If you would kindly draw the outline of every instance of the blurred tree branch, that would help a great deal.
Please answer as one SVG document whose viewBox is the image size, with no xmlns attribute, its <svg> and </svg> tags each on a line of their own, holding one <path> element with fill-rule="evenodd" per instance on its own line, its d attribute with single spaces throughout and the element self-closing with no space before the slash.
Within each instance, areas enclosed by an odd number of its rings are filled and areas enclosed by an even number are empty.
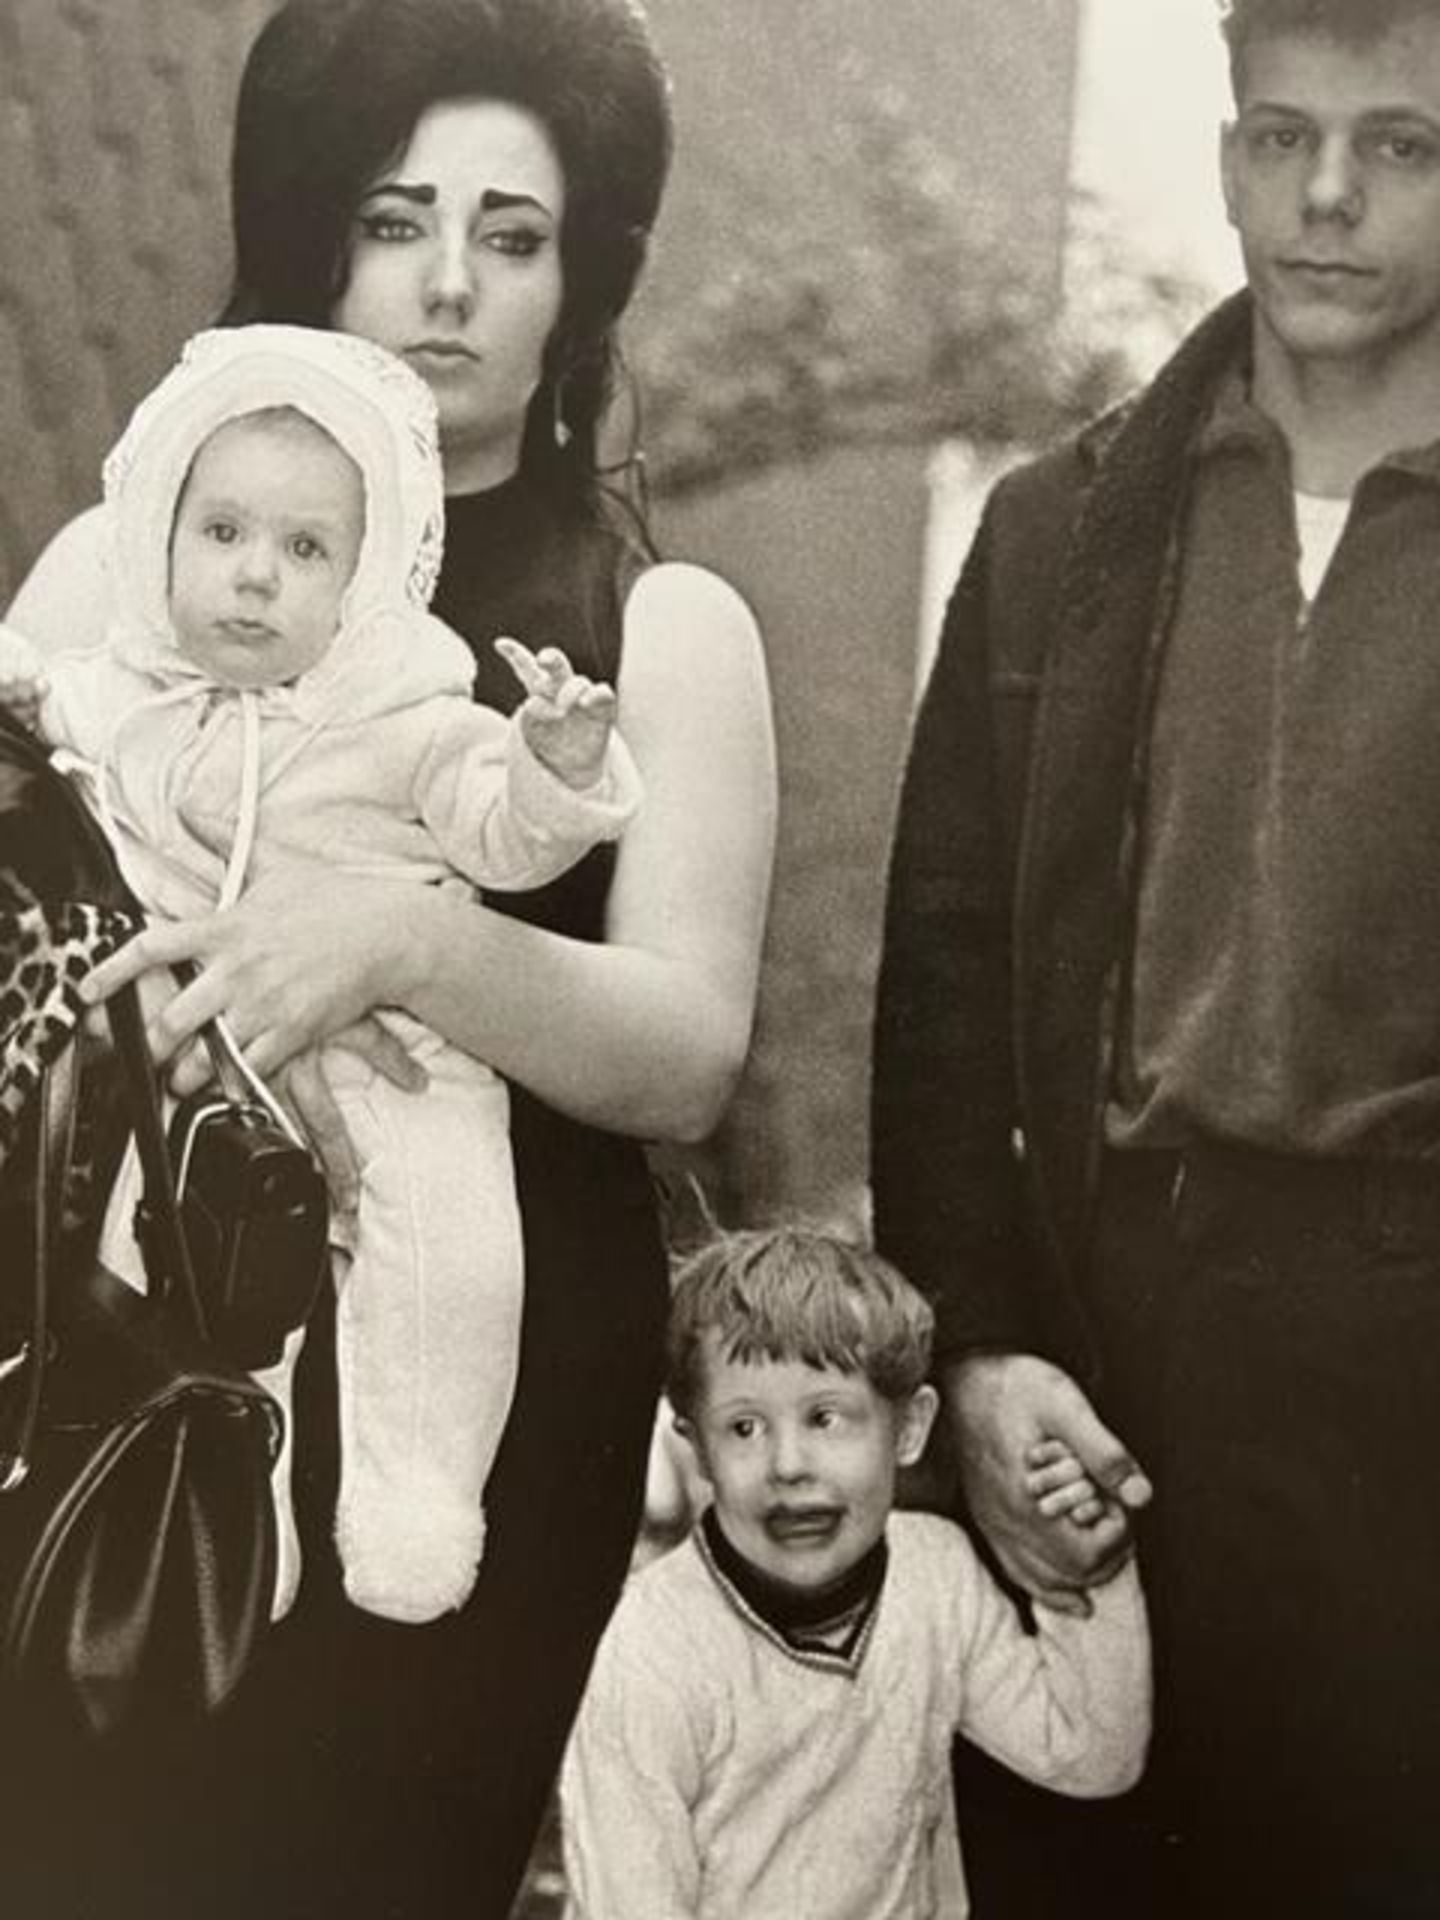
<svg viewBox="0 0 1440 1920">
<path fill-rule="evenodd" d="M 637 365 L 645 395 L 646 437 L 653 476 L 662 491 L 677 494 L 840 445 L 962 437 L 981 442 L 1039 444 L 1090 417 L 1134 385 L 1157 354 L 1191 324 L 1205 302 L 1197 287 L 1133 261 L 1100 205 L 1079 193 L 1069 201 L 1062 300 L 1054 270 L 1037 269 L 1034 245 L 963 186 L 949 157 L 912 127 L 900 101 L 879 92 L 848 110 L 836 140 L 854 187 L 852 218 L 818 224 L 804 203 L 754 209 L 726 225 L 735 245 L 695 297 L 650 325 Z"/>
</svg>

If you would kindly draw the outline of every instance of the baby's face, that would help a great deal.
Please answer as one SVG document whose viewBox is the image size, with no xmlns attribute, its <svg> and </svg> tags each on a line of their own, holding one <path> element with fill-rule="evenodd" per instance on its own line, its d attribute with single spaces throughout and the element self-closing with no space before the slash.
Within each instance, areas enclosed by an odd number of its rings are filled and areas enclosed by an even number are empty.
<svg viewBox="0 0 1440 1920">
<path fill-rule="evenodd" d="M 248 687 L 282 684 L 306 672 L 323 657 L 337 629 L 342 599 L 357 564 L 364 535 L 364 488 L 356 464 L 323 429 L 292 410 L 274 410 L 229 421 L 206 440 L 195 457 L 177 505 L 170 554 L 170 613 L 178 644 L 187 659 L 221 682 Z"/>
<path fill-rule="evenodd" d="M 730 1544 L 763 1573 L 797 1589 L 819 1592 L 841 1579 L 881 1537 L 893 1500 L 897 1467 L 919 1457 L 933 1414 L 933 1395 L 928 1388 L 898 1406 L 882 1396 L 864 1374 L 792 1361 L 742 1361 L 725 1356 L 712 1333 L 707 1339 L 703 1390 L 688 1432 L 713 1492 L 717 1517 Z"/>
</svg>

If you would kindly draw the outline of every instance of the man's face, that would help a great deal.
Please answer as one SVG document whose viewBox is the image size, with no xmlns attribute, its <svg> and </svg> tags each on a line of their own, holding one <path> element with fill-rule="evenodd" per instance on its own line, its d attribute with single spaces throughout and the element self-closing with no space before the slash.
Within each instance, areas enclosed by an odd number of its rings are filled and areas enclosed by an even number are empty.
<svg viewBox="0 0 1440 1920">
<path fill-rule="evenodd" d="M 1222 135 L 1222 172 L 1227 213 L 1238 234 L 1260 321 L 1283 352 L 1296 361 L 1372 362 L 1379 371 L 1413 350 L 1440 351 L 1440 20 L 1421 18 L 1401 22 L 1373 42 L 1354 46 L 1314 32 L 1281 33 L 1256 40 L 1246 51 L 1236 119 Z"/>
</svg>

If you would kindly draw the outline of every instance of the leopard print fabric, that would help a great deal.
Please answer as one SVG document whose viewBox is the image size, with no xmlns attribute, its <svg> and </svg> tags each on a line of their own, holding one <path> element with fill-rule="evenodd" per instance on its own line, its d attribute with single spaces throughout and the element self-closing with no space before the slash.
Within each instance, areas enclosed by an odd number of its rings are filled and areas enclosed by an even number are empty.
<svg viewBox="0 0 1440 1920">
<path fill-rule="evenodd" d="M 54 1063 L 75 1035 L 83 1012 L 78 986 L 93 967 L 124 944 L 140 926 L 138 915 L 81 902 L 43 904 L 13 872 L 0 871 L 0 1170 L 5 1166 L 17 1143 L 25 1117 L 46 1068 Z"/>
</svg>

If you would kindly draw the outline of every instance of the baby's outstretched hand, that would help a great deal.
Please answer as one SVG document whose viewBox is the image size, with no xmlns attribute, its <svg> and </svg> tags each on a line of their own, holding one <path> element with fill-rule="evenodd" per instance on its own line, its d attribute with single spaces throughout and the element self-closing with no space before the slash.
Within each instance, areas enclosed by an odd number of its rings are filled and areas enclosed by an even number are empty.
<svg viewBox="0 0 1440 1920">
<path fill-rule="evenodd" d="M 512 638 L 499 638 L 494 644 L 528 694 L 517 715 L 526 744 L 540 761 L 565 784 L 578 790 L 593 785 L 602 772 L 618 703 L 613 689 L 574 672 L 565 654 L 558 648 L 545 648 L 537 655 Z"/>
<path fill-rule="evenodd" d="M 1106 1498 L 1071 1449 L 1058 1439 L 1044 1439 L 1030 1447 L 1025 1454 L 1025 1484 L 1039 1511 L 1048 1518 L 1065 1518 L 1080 1526 L 1092 1526 L 1106 1511 Z"/>
</svg>

